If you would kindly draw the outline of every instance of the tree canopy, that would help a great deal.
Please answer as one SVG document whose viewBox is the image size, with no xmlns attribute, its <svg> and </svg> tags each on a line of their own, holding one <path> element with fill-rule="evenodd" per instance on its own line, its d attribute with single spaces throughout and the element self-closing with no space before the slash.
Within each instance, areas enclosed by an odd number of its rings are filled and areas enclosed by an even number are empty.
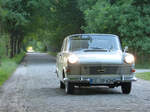
<svg viewBox="0 0 150 112">
<path fill-rule="evenodd" d="M 122 0 L 26 0 L 28 1 L 22 0 L 0 0 L 0 34 L 1 32 L 0 40 L 3 44 L 2 40 L 6 43 L 2 45 L 7 47 L 6 54 L 8 55 L 10 52 L 10 57 L 13 57 L 15 54 L 20 52 L 20 49 L 32 42 L 35 43 L 35 40 L 40 41 L 48 50 L 55 51 L 59 51 L 61 45 L 64 38 L 68 35 L 76 33 L 109 33 L 118 35 L 120 38 L 123 46 L 127 45 L 130 49 L 135 55 L 140 54 L 145 54 L 143 53 L 149 54 L 150 44 L 149 45 L 150 39 L 150 6 L 150 0 L 130 0 L 126 1 Z"/>
<path fill-rule="evenodd" d="M 123 46 L 127 45 L 134 54 L 144 54 L 150 53 L 149 48 L 150 50 L 150 18 L 150 1 L 148 0 L 140 1 L 142 0 L 130 0 L 126 1 L 122 0 L 97 0 L 93 1 L 87 0 L 84 1 L 80 0 L 81 5 L 79 4 L 84 15 L 85 25 L 81 27 L 85 32 L 90 33 L 108 33 L 115 34 L 119 36 L 123 44 Z M 83 2 L 85 2 L 88 4 L 83 4 Z"/>
</svg>

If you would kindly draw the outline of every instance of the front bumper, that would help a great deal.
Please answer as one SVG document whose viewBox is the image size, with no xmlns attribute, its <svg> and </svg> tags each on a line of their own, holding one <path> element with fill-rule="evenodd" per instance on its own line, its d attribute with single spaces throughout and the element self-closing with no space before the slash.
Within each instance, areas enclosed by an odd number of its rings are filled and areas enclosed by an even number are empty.
<svg viewBox="0 0 150 112">
<path fill-rule="evenodd" d="M 68 77 L 66 78 L 64 78 L 64 82 L 69 82 L 73 83 L 77 85 L 88 85 L 86 84 L 91 85 L 103 85 L 112 84 L 126 82 L 130 82 L 135 81 L 137 80 L 135 76 L 136 75 L 97 75 L 99 76 L 95 75 L 68 75 Z"/>
</svg>

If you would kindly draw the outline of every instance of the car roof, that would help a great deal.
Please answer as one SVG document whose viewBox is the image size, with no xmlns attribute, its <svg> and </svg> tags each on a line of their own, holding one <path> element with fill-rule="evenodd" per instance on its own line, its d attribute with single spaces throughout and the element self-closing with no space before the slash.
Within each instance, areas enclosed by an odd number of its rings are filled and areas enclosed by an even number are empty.
<svg viewBox="0 0 150 112">
<path fill-rule="evenodd" d="M 75 36 L 84 36 L 89 35 L 102 36 L 111 36 L 119 38 L 117 37 L 119 36 L 112 34 L 73 34 L 68 36 L 65 38 L 69 38 Z"/>
</svg>

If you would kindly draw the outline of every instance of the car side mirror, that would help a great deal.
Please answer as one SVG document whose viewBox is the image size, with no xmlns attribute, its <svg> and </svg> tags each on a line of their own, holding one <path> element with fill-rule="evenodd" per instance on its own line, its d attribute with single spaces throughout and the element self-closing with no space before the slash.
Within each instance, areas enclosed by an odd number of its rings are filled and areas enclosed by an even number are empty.
<svg viewBox="0 0 150 112">
<path fill-rule="evenodd" d="M 128 51 L 128 46 L 125 46 L 124 51 L 124 53 Z"/>
</svg>

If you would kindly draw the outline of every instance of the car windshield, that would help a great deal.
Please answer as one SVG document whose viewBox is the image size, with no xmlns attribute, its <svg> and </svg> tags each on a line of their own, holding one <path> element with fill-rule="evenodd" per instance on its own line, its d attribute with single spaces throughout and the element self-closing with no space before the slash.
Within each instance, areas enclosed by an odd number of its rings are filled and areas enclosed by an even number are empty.
<svg viewBox="0 0 150 112">
<path fill-rule="evenodd" d="M 74 36 L 70 38 L 70 51 L 76 51 L 80 50 L 91 51 L 104 51 L 117 50 L 121 49 L 120 46 L 120 44 L 118 38 L 114 37 L 116 36 L 110 35 L 82 35 L 82 36 L 80 35 L 78 36 Z"/>
</svg>

